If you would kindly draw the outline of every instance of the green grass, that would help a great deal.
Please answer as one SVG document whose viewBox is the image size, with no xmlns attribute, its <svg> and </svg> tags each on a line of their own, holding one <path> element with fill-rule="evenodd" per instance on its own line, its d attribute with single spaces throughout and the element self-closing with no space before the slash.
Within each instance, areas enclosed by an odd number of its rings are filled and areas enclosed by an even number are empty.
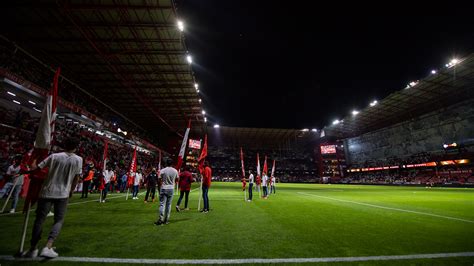
<svg viewBox="0 0 474 266">
<path fill-rule="evenodd" d="M 112 198 L 105 204 L 91 202 L 69 206 L 64 227 L 55 245 L 61 256 L 131 258 L 204 259 L 235 258 L 281 258 L 398 255 L 428 253 L 469 252 L 474 251 L 474 223 L 374 207 L 353 203 L 358 202 L 474 221 L 474 189 L 394 187 L 377 186 L 294 184 L 278 184 L 276 195 L 266 200 L 258 199 L 258 193 L 254 193 L 254 202 L 244 202 L 240 183 L 214 183 L 209 193 L 211 212 L 205 214 L 197 212 L 198 190 L 190 193 L 190 211 L 178 213 L 173 209 L 169 225 L 157 227 L 152 224 L 157 218 L 158 203 L 143 204 L 143 193 L 139 200 Z M 14 254 L 18 247 L 23 216 L 19 214 L 0 216 L 0 255 Z M 473 265 L 474 257 L 428 260 L 390 261 L 382 263 L 388 265 Z M 336 263 L 343 265 L 378 265 L 382 262 L 356 262 L 352 263 Z M 44 227 L 43 237 L 46 238 L 53 219 L 49 217 Z M 75 194 L 70 203 L 81 202 Z M 65 264 L 60 262 L 48 262 L 54 265 Z M 108 197 L 123 196 L 115 193 Z M 0 262 L 4 266 L 13 262 Z"/>
</svg>

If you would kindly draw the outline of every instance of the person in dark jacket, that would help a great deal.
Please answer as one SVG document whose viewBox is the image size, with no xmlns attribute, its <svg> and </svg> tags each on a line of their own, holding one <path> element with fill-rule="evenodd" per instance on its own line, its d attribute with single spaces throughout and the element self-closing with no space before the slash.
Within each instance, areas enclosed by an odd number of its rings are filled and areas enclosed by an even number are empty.
<svg viewBox="0 0 474 266">
<path fill-rule="evenodd" d="M 180 204 L 182 200 L 184 195 L 185 195 L 185 210 L 189 210 L 188 205 L 188 200 L 191 187 L 191 183 L 193 182 L 192 172 L 191 174 L 190 169 L 187 165 L 184 171 L 180 174 L 179 178 L 180 196 L 177 203 L 176 208 L 176 209 L 179 213 L 180 209 Z"/>
<path fill-rule="evenodd" d="M 148 202 L 148 198 L 151 191 L 151 196 L 152 202 L 155 202 L 155 196 L 156 188 L 158 181 L 158 176 L 156 172 L 156 168 L 153 168 L 151 173 L 146 177 L 146 180 L 147 190 L 144 202 L 146 203 Z"/>
</svg>

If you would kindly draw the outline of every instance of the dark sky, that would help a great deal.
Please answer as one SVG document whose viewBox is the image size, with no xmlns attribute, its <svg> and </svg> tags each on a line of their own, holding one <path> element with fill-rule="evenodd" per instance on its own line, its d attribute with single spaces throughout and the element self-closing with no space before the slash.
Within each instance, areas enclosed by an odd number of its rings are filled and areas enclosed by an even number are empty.
<svg viewBox="0 0 474 266">
<path fill-rule="evenodd" d="M 474 51 L 474 19 L 467 4 L 451 1 L 441 5 L 432 2 L 422 7 L 389 5 L 377 6 L 349 6 L 340 2 L 330 5 L 321 5 L 314 1 L 281 1 L 242 0 L 238 1 L 222 0 L 177 0 L 178 13 L 185 23 L 186 43 L 195 63 L 193 67 L 203 95 L 203 105 L 209 116 L 209 121 L 229 126 L 292 128 L 320 128 L 337 118 L 341 119 L 352 110 L 365 108 L 372 99 L 382 99 L 391 93 L 401 89 L 410 81 L 423 78 L 434 68 L 441 67 L 453 57 L 461 57 Z"/>
</svg>

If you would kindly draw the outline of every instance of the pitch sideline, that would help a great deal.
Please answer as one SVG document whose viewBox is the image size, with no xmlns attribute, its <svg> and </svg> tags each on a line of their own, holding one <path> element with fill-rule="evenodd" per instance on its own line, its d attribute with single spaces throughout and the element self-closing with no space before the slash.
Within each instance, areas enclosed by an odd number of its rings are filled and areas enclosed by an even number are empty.
<svg viewBox="0 0 474 266">
<path fill-rule="evenodd" d="M 446 253 L 424 254 L 397 255 L 377 256 L 351 257 L 332 257 L 310 258 L 287 258 L 265 259 L 261 258 L 239 259 L 137 259 L 115 258 L 80 257 L 60 257 L 50 260 L 53 261 L 76 262 L 104 263 L 137 264 L 269 264 L 292 263 L 311 263 L 334 262 L 346 262 L 369 261 L 381 261 L 402 260 L 425 259 L 450 258 L 459 257 L 474 257 L 474 252 L 461 252 L 457 253 Z M 1 255 L 0 257 L 0 261 L 45 261 L 47 260 L 42 258 L 28 259 L 14 258 L 13 256 Z"/>
<path fill-rule="evenodd" d="M 410 210 L 389 207 L 378 205 L 354 201 L 346 200 L 335 198 L 323 196 L 301 192 L 297 192 L 298 194 L 316 197 L 333 200 L 336 201 L 349 203 L 378 208 L 397 211 L 411 213 L 429 216 L 440 218 L 465 222 L 472 223 L 474 223 L 474 221 L 460 218 L 453 217 L 434 214 Z"/>
</svg>

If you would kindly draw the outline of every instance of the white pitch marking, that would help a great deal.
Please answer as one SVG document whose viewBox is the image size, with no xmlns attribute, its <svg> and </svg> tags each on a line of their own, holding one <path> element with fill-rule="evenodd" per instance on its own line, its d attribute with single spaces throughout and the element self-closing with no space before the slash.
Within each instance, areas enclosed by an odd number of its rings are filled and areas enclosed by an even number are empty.
<svg viewBox="0 0 474 266">
<path fill-rule="evenodd" d="M 311 194 L 300 192 L 296 192 L 299 194 L 317 197 L 337 201 L 356 204 L 366 206 L 377 208 L 392 210 L 403 212 L 411 213 L 429 216 L 447 219 L 466 222 L 470 223 L 474 223 L 474 221 L 460 218 L 453 217 L 434 214 L 410 210 L 395 208 L 377 205 L 359 202 L 347 200 L 345 200 L 329 197 Z"/>
<path fill-rule="evenodd" d="M 474 257 L 474 252 L 460 252 L 458 253 L 446 253 L 424 254 L 397 255 L 377 256 L 353 257 L 332 257 L 310 258 L 286 258 L 264 259 L 260 258 L 238 259 L 138 259 L 116 258 L 79 257 L 60 257 L 50 260 L 53 261 L 82 262 L 99 263 L 117 263 L 140 264 L 256 264 L 301 263 L 341 262 L 372 261 L 410 260 L 417 259 L 432 259 L 441 258 L 464 257 Z M 17 258 L 12 256 L 0 255 L 0 261 L 46 261 L 42 258 L 29 259 Z"/>
</svg>

